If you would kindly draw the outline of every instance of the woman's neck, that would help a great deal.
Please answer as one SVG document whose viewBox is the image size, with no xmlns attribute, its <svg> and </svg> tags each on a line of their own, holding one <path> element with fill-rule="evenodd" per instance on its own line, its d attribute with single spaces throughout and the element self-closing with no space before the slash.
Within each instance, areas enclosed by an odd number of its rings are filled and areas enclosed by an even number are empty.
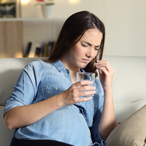
<svg viewBox="0 0 146 146">
<path fill-rule="evenodd" d="M 72 62 L 71 64 L 71 61 L 65 57 L 64 57 L 60 59 L 63 64 L 70 72 L 71 73 L 73 74 L 77 72 L 80 72 L 80 68 L 76 67 Z"/>
</svg>

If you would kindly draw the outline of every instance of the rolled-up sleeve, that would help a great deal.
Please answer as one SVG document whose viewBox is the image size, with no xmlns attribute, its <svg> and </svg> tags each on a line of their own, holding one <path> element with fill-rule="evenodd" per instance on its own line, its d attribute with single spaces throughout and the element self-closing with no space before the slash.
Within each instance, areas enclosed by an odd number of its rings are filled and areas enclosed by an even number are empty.
<svg viewBox="0 0 146 146">
<path fill-rule="evenodd" d="M 19 106 L 28 105 L 32 103 L 35 98 L 37 93 L 37 89 L 41 79 L 43 73 L 43 69 L 41 65 L 38 61 L 34 61 L 34 62 L 29 63 L 23 70 L 20 75 L 15 86 L 14 87 L 13 86 L 14 90 L 11 94 L 5 105 L 4 113 L 3 116 L 4 116 L 6 112 L 15 107 Z"/>
</svg>

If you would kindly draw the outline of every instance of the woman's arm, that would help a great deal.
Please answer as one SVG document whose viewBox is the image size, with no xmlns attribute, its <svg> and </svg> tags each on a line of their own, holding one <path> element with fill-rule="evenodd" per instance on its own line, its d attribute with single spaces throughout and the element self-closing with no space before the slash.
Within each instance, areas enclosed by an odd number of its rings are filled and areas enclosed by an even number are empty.
<svg viewBox="0 0 146 146">
<path fill-rule="evenodd" d="M 70 105 L 74 104 L 78 102 L 82 102 L 90 100 L 93 97 L 83 98 L 78 98 L 82 96 L 87 96 L 95 93 L 95 88 L 91 86 L 86 86 L 84 85 L 89 85 L 93 82 L 87 81 L 81 81 L 79 82 L 74 84 L 69 88 L 63 92 L 57 95 L 40 102 L 28 105 L 23 106 L 19 106 L 12 109 L 8 111 L 5 115 L 5 120 L 6 126 L 10 129 L 17 128 L 25 126 L 32 124 L 37 121 L 49 114 L 58 109 L 64 106 Z M 82 91 L 87 90 L 86 92 L 82 92 Z"/>
<path fill-rule="evenodd" d="M 12 109 L 8 111 L 5 115 L 5 123 L 8 129 L 12 129 L 21 127 L 29 125 L 37 121 L 54 111 L 62 107 L 62 104 L 61 106 L 58 100 L 58 97 L 61 97 L 62 95 L 61 93 L 60 95 L 52 97 L 40 102 L 28 105 L 23 106 L 19 106 Z"/>
<path fill-rule="evenodd" d="M 109 61 L 99 60 L 96 64 L 97 69 L 99 70 L 100 78 L 101 83 L 103 87 L 105 97 L 104 101 L 103 110 L 101 118 L 98 129 L 98 131 L 101 137 L 105 140 L 111 132 L 117 125 L 115 114 L 113 100 L 113 96 L 112 83 L 114 71 L 108 62 Z"/>
</svg>

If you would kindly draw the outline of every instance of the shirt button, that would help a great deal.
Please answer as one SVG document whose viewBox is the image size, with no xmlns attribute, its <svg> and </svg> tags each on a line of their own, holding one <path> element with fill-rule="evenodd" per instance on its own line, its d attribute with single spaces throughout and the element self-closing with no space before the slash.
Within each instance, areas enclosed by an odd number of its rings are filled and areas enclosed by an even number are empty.
<svg viewBox="0 0 146 146">
<path fill-rule="evenodd" d="M 58 88 L 54 88 L 57 90 L 58 90 Z"/>
</svg>

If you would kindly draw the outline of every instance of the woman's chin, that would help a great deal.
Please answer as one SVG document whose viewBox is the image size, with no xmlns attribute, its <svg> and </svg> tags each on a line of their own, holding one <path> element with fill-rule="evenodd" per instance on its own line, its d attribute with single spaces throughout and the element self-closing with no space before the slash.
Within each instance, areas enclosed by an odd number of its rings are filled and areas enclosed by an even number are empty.
<svg viewBox="0 0 146 146">
<path fill-rule="evenodd" d="M 88 65 L 86 64 L 83 64 L 79 65 L 79 68 L 84 68 Z"/>
</svg>

